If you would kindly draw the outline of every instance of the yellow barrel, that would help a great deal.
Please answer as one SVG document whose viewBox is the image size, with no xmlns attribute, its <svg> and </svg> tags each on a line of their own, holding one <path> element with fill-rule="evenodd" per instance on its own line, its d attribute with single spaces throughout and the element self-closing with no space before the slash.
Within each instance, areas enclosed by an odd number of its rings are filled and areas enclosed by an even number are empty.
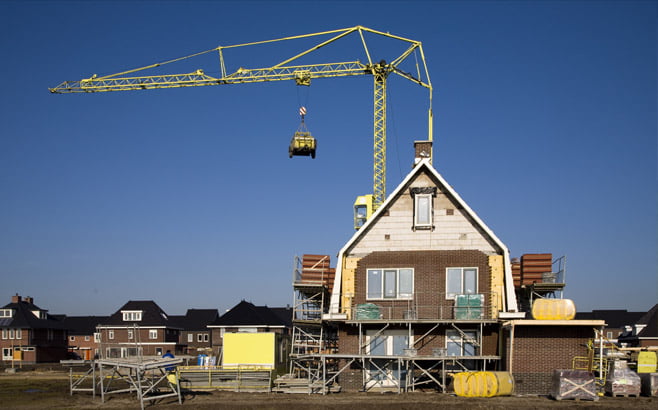
<svg viewBox="0 0 658 410">
<path fill-rule="evenodd" d="M 532 307 L 532 315 L 535 320 L 570 320 L 574 318 L 576 313 L 576 308 L 574 302 L 569 299 L 555 299 L 539 298 L 534 301 Z"/>
<path fill-rule="evenodd" d="M 454 374 L 453 385 L 455 394 L 462 397 L 486 397 L 510 395 L 514 392 L 514 380 L 512 376 L 509 372 L 477 371 L 479 372 L 462 372 Z"/>
<path fill-rule="evenodd" d="M 637 358 L 637 373 L 655 373 L 657 369 L 658 365 L 658 361 L 656 352 L 651 351 L 639 351 Z"/>
</svg>

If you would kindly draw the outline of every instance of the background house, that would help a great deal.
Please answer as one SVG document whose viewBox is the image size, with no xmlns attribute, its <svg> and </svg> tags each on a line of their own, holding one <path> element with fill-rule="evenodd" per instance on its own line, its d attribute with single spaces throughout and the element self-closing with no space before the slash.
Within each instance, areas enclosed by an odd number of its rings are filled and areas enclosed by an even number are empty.
<svg viewBox="0 0 658 410">
<path fill-rule="evenodd" d="M 219 318 L 219 314 L 217 309 L 188 309 L 184 316 L 172 316 L 171 319 L 182 329 L 180 333 L 179 344 L 185 354 L 190 355 L 209 354 L 212 350 L 212 333 L 208 326 Z"/>
<path fill-rule="evenodd" d="M 100 354 L 100 335 L 96 329 L 99 324 L 108 321 L 109 316 L 65 316 L 63 319 L 63 324 L 67 330 L 68 334 L 68 346 L 69 358 L 89 360 Z"/>
<path fill-rule="evenodd" d="M 63 323 L 45 310 L 35 305 L 33 297 L 22 297 L 17 294 L 12 296 L 11 303 L 7 304 L 0 309 L 0 346 L 2 350 L 2 361 L 22 361 L 27 363 L 52 362 L 67 359 L 67 331 Z"/>
<path fill-rule="evenodd" d="M 175 354 L 183 353 L 179 340 L 181 329 L 178 323 L 173 320 L 153 301 L 129 301 L 107 319 L 97 326 L 97 330 L 100 335 L 100 348 L 101 356 L 107 358 L 129 357 L 141 355 L 146 356 L 160 356 L 168 350 Z"/>
</svg>

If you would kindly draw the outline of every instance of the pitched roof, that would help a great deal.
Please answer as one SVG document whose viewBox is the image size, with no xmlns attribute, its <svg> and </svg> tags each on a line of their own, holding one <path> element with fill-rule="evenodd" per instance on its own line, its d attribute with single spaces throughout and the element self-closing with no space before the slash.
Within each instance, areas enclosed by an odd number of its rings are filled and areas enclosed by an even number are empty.
<svg viewBox="0 0 658 410">
<path fill-rule="evenodd" d="M 642 324 L 647 325 L 636 335 L 640 338 L 653 338 L 658 337 L 658 304 L 656 304 L 643 316 L 637 321 L 637 324 Z"/>
<path fill-rule="evenodd" d="M 185 316 L 170 316 L 170 320 L 179 327 L 185 330 L 192 331 L 207 330 L 207 326 L 215 321 L 219 318 L 219 313 L 217 309 L 188 309 Z"/>
<path fill-rule="evenodd" d="M 504 253 L 505 279 L 505 297 L 506 311 L 518 311 L 509 260 L 509 251 L 507 247 L 479 217 L 443 177 L 438 172 L 431 164 L 430 158 L 420 160 L 417 164 L 377 210 L 343 247 L 339 252 L 338 263 L 336 270 L 335 283 L 333 289 L 341 289 L 342 271 L 342 256 L 352 248 L 360 238 L 366 234 L 371 226 L 375 224 L 387 210 L 392 202 L 396 200 L 404 189 L 411 183 L 415 177 L 423 172 L 428 172 L 438 185 L 442 187 L 460 207 L 464 212 L 492 243 Z M 331 313 L 337 313 L 340 295 L 334 291 L 331 296 L 330 306 L 335 310 Z"/>
<path fill-rule="evenodd" d="M 10 318 L 3 318 L 0 322 L 0 327 L 8 327 L 26 329 L 63 329 L 64 327 L 62 321 L 58 320 L 55 316 L 48 314 L 46 310 L 40 308 L 31 302 L 25 300 L 21 300 L 18 302 L 13 302 L 3 306 L 3 309 L 13 309 L 13 316 Z M 34 312 L 41 312 L 43 318 L 37 317 Z"/>
<path fill-rule="evenodd" d="M 286 326 L 286 322 L 279 317 L 272 309 L 266 306 L 256 306 L 249 302 L 243 300 L 228 311 L 214 322 L 212 326 L 250 326 L 254 327 L 265 326 Z"/>
<path fill-rule="evenodd" d="M 127 326 L 131 325 L 146 326 L 156 326 L 177 327 L 175 322 L 169 319 L 169 316 L 153 301 L 129 301 L 107 319 L 101 323 L 101 325 L 110 326 Z M 141 321 L 129 320 L 124 321 L 122 311 L 142 311 Z"/>
<path fill-rule="evenodd" d="M 626 310 L 594 310 L 591 312 L 577 312 L 575 319 L 580 320 L 604 320 L 606 323 L 608 328 L 622 328 L 627 325 L 631 326 L 637 322 L 647 312 L 629 312 Z"/>
<path fill-rule="evenodd" d="M 107 316 L 66 316 L 63 320 L 64 325 L 70 335 L 92 335 L 96 330 L 97 326 L 110 318 Z"/>
</svg>

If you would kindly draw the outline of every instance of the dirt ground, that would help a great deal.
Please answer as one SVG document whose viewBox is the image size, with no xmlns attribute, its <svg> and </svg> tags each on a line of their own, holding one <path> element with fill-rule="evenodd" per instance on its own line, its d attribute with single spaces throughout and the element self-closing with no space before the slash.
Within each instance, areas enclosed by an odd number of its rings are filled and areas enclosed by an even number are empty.
<svg viewBox="0 0 658 410">
<path fill-rule="evenodd" d="M 582 409 L 616 409 L 631 407 L 635 410 L 658 409 L 658 397 L 602 397 L 597 401 L 574 401 L 568 400 L 556 401 L 546 397 L 527 396 L 521 397 L 466 398 L 433 392 L 397 394 L 391 393 L 340 393 L 323 396 L 319 395 L 268 393 L 241 393 L 209 391 L 207 392 L 184 392 L 182 405 L 178 404 L 177 398 L 167 398 L 148 404 L 146 408 L 159 409 L 178 409 L 183 408 L 206 409 L 276 409 L 280 410 L 357 408 L 361 410 L 376 409 L 416 409 L 444 407 L 455 409 L 557 409 L 561 408 Z M 126 393 L 112 394 L 102 403 L 99 394 L 94 398 L 91 392 L 77 392 L 70 396 L 68 375 L 63 372 L 49 372 L 21 372 L 14 374 L 0 374 L 0 408 L 27 409 L 59 408 L 76 409 L 134 409 L 140 407 L 135 394 Z"/>
</svg>

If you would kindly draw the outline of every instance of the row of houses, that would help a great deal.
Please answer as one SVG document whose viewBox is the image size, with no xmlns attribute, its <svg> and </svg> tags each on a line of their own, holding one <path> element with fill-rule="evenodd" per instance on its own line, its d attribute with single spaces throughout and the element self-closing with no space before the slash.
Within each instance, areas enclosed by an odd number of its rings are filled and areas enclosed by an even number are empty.
<svg viewBox="0 0 658 410">
<path fill-rule="evenodd" d="M 223 335 L 228 332 L 272 332 L 286 335 L 290 334 L 292 314 L 290 307 L 276 308 L 255 305 L 244 300 L 222 315 L 215 309 L 188 309 L 185 315 L 168 315 L 155 301 L 129 301 L 110 316 L 77 316 L 53 315 L 36 305 L 33 298 L 14 295 L 11 301 L 0 310 L 2 316 L 0 320 L 2 356 L 2 361 L 28 363 L 51 362 L 72 358 L 89 360 L 95 357 L 120 358 L 135 356 L 162 356 L 167 350 L 177 355 L 197 356 L 201 354 L 217 357 L 221 352 Z"/>
<path fill-rule="evenodd" d="M 448 364 L 449 370 L 462 369 L 476 370 L 493 369 L 513 372 L 519 393 L 545 391 L 554 369 L 571 368 L 573 356 L 587 355 L 585 347 L 596 335 L 627 331 L 626 324 L 636 330 L 623 335 L 627 342 L 656 345 L 656 306 L 634 323 L 609 322 L 597 311 L 575 318 L 557 315 L 551 320 L 535 320 L 530 311 L 536 298 L 555 298 L 565 286 L 546 255 L 523 255 L 516 264 L 508 248 L 432 165 L 427 153 L 431 152 L 431 143 L 423 141 L 416 144 L 416 159 L 410 172 L 385 201 L 360 227 L 339 251 L 335 269 L 317 262 L 295 279 L 293 308 L 289 312 L 261 308 L 242 302 L 229 312 L 201 326 L 213 313 L 192 310 L 182 317 L 169 316 L 153 302 L 128 302 L 112 315 L 96 322 L 97 345 L 93 349 L 104 355 L 123 357 L 137 354 L 156 355 L 166 351 L 194 354 L 207 348 L 218 354 L 224 332 L 274 331 L 291 333 L 291 355 L 313 362 L 300 363 L 300 369 L 326 365 L 324 355 L 330 355 L 333 369 L 319 368 L 316 374 L 326 374 L 329 369 L 344 388 L 364 389 L 370 386 L 401 385 L 403 363 L 421 378 L 429 377 L 438 382 L 437 363 Z M 91 334 L 68 335 L 65 318 L 42 328 L 40 340 L 69 345 L 71 337 L 91 338 Z M 47 322 L 50 317 L 27 299 L 24 310 Z M 3 339 L 3 358 L 17 355 L 14 347 L 6 347 Z M 4 309 L 6 315 L 27 315 L 13 306 Z M 11 322 L 0 322 L 14 328 L 14 346 L 18 327 Z M 291 318 L 293 323 L 284 325 L 281 316 Z M 142 352 L 128 344 L 137 340 Z M 19 350 L 27 359 L 31 350 Z M 43 358 L 53 358 L 46 348 Z M 613 324 L 624 329 L 605 328 Z"/>
</svg>

